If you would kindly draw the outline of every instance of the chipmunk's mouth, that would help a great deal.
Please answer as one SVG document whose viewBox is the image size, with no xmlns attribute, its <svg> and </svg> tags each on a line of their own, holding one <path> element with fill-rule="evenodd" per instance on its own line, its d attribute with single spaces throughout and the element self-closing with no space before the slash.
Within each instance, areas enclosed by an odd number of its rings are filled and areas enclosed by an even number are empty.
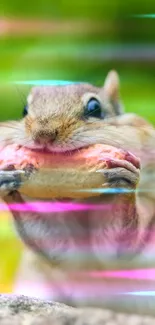
<svg viewBox="0 0 155 325">
<path fill-rule="evenodd" d="M 28 149 L 39 153 L 39 152 L 47 154 L 52 153 L 50 154 L 54 154 L 71 155 L 77 152 L 81 149 L 87 148 L 91 145 L 89 144 L 83 144 L 78 146 L 68 145 L 64 145 L 60 146 L 56 145 L 47 145 L 49 144 L 44 145 L 40 145 L 32 144 L 33 145 L 26 146 L 24 146 L 28 148 Z"/>
</svg>

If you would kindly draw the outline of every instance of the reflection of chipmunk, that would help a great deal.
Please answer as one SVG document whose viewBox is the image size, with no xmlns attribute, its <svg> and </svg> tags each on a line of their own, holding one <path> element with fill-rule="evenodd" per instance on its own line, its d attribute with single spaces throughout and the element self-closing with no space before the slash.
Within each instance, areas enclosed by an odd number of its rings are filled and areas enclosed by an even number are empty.
<svg viewBox="0 0 155 325">
<path fill-rule="evenodd" d="M 140 267 L 153 266 L 150 248 L 153 242 L 154 220 L 154 209 L 153 194 L 141 192 L 137 197 L 134 191 L 130 193 L 124 193 L 104 195 L 86 202 L 111 204 L 111 208 L 105 211 L 101 210 L 69 213 L 44 213 L 40 214 L 33 212 L 13 212 L 16 227 L 22 239 L 31 249 L 24 254 L 18 278 L 18 286 L 15 291 L 23 294 L 64 301 L 68 299 L 72 302 L 102 305 L 119 310 L 144 313 L 155 313 L 152 299 L 147 303 L 148 297 L 142 300 L 135 297 L 121 295 L 117 296 L 113 293 L 126 291 L 153 290 L 154 284 L 143 281 L 130 281 L 110 279 L 97 281 L 100 292 L 95 292 L 96 288 L 94 282 L 89 282 L 92 286 L 90 291 L 84 287 L 84 282 L 90 280 L 87 274 L 85 278 L 83 273 L 72 277 L 69 271 L 89 271 L 93 268 L 100 270 L 111 268 Z M 145 181 L 148 186 L 153 182 L 153 175 L 150 170 L 153 169 L 155 132 L 152 126 L 141 118 L 133 114 L 124 114 L 118 98 L 118 78 L 116 72 L 110 72 L 102 89 L 86 84 L 57 87 L 40 87 L 33 88 L 28 98 L 28 104 L 24 111 L 24 118 L 18 122 L 1 123 L 0 139 L 2 144 L 18 143 L 26 147 L 40 149 L 46 149 L 59 152 L 75 149 L 95 143 L 103 143 L 129 150 L 141 158 L 142 168 L 140 180 L 140 187 L 144 187 Z M 130 161 L 124 161 L 124 166 L 119 166 L 118 162 L 113 161 L 109 170 L 102 171 L 106 180 L 106 186 L 121 187 L 126 186 L 130 189 L 135 190 L 139 176 L 139 170 L 137 166 L 137 157 L 129 155 Z M 23 202 L 31 199 L 23 197 L 17 192 L 21 182 L 22 171 L 4 170 L 0 172 L 1 179 L 0 184 L 1 194 L 7 202 L 11 200 Z M 88 295 L 85 299 L 78 298 L 78 292 Z M 94 295 L 92 302 L 89 298 Z M 68 282 L 62 284 L 63 280 Z M 83 286 L 80 291 L 81 282 Z"/>
</svg>

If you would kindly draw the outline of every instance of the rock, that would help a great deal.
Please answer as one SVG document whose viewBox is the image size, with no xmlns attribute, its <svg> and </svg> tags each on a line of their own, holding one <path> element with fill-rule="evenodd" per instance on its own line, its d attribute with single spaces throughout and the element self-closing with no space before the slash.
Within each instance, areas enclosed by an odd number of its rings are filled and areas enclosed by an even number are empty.
<svg viewBox="0 0 155 325">
<path fill-rule="evenodd" d="M 5 295 L 0 295 L 0 325 L 155 325 L 155 319 L 148 316 L 141 316 L 122 314 L 117 313 L 107 310 L 88 308 L 81 309 L 70 307 L 66 305 L 60 303 L 52 302 L 45 302 L 38 299 L 33 298 L 29 298 L 25 296 Z"/>
</svg>

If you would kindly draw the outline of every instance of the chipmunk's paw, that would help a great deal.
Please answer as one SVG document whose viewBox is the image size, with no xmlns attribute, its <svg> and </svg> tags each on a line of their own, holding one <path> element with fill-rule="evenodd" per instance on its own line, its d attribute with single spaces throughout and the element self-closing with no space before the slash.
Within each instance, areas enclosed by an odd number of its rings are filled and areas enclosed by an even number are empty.
<svg viewBox="0 0 155 325">
<path fill-rule="evenodd" d="M 126 152 L 123 160 L 117 159 L 110 159 L 106 160 L 107 169 L 102 169 L 97 172 L 99 172 L 103 173 L 104 180 L 103 185 L 103 187 L 112 187 L 134 189 L 136 188 L 139 182 L 140 176 L 140 160 L 132 154 L 128 152 Z"/>
<path fill-rule="evenodd" d="M 15 170 L 14 166 L 12 165 L 8 165 L 2 170 L 0 170 L 0 196 L 3 197 L 9 194 L 14 191 L 18 190 L 24 181 L 29 178 L 32 173 L 34 170 L 33 166 L 31 165 L 29 165 L 22 170 Z"/>
</svg>

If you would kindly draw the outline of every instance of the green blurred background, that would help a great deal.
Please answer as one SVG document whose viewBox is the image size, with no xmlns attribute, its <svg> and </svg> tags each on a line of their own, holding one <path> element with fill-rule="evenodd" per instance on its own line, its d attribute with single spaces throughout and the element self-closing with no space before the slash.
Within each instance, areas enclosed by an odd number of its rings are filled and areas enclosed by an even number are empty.
<svg viewBox="0 0 155 325">
<path fill-rule="evenodd" d="M 30 87 L 21 85 L 14 85 L 15 81 L 56 79 L 57 80 L 88 81 L 97 85 L 102 85 L 107 74 L 110 69 L 116 69 L 120 76 L 122 97 L 127 111 L 135 111 L 155 124 L 155 116 L 154 112 L 155 104 L 154 96 L 155 80 L 155 18 L 132 17 L 134 15 L 155 13 L 155 5 L 154 0 L 132 0 L 124 1 L 118 0 L 114 1 L 100 0 L 60 0 L 54 1 L 50 0 L 14 1 L 5 0 L 0 2 L 0 120 L 20 118 L 23 107 L 26 102 L 26 97 Z M 1 212 L 0 241 L 0 291 L 5 292 L 11 290 L 11 285 L 19 258 L 21 250 L 21 244 L 15 237 L 10 224 L 10 216 Z"/>
</svg>

